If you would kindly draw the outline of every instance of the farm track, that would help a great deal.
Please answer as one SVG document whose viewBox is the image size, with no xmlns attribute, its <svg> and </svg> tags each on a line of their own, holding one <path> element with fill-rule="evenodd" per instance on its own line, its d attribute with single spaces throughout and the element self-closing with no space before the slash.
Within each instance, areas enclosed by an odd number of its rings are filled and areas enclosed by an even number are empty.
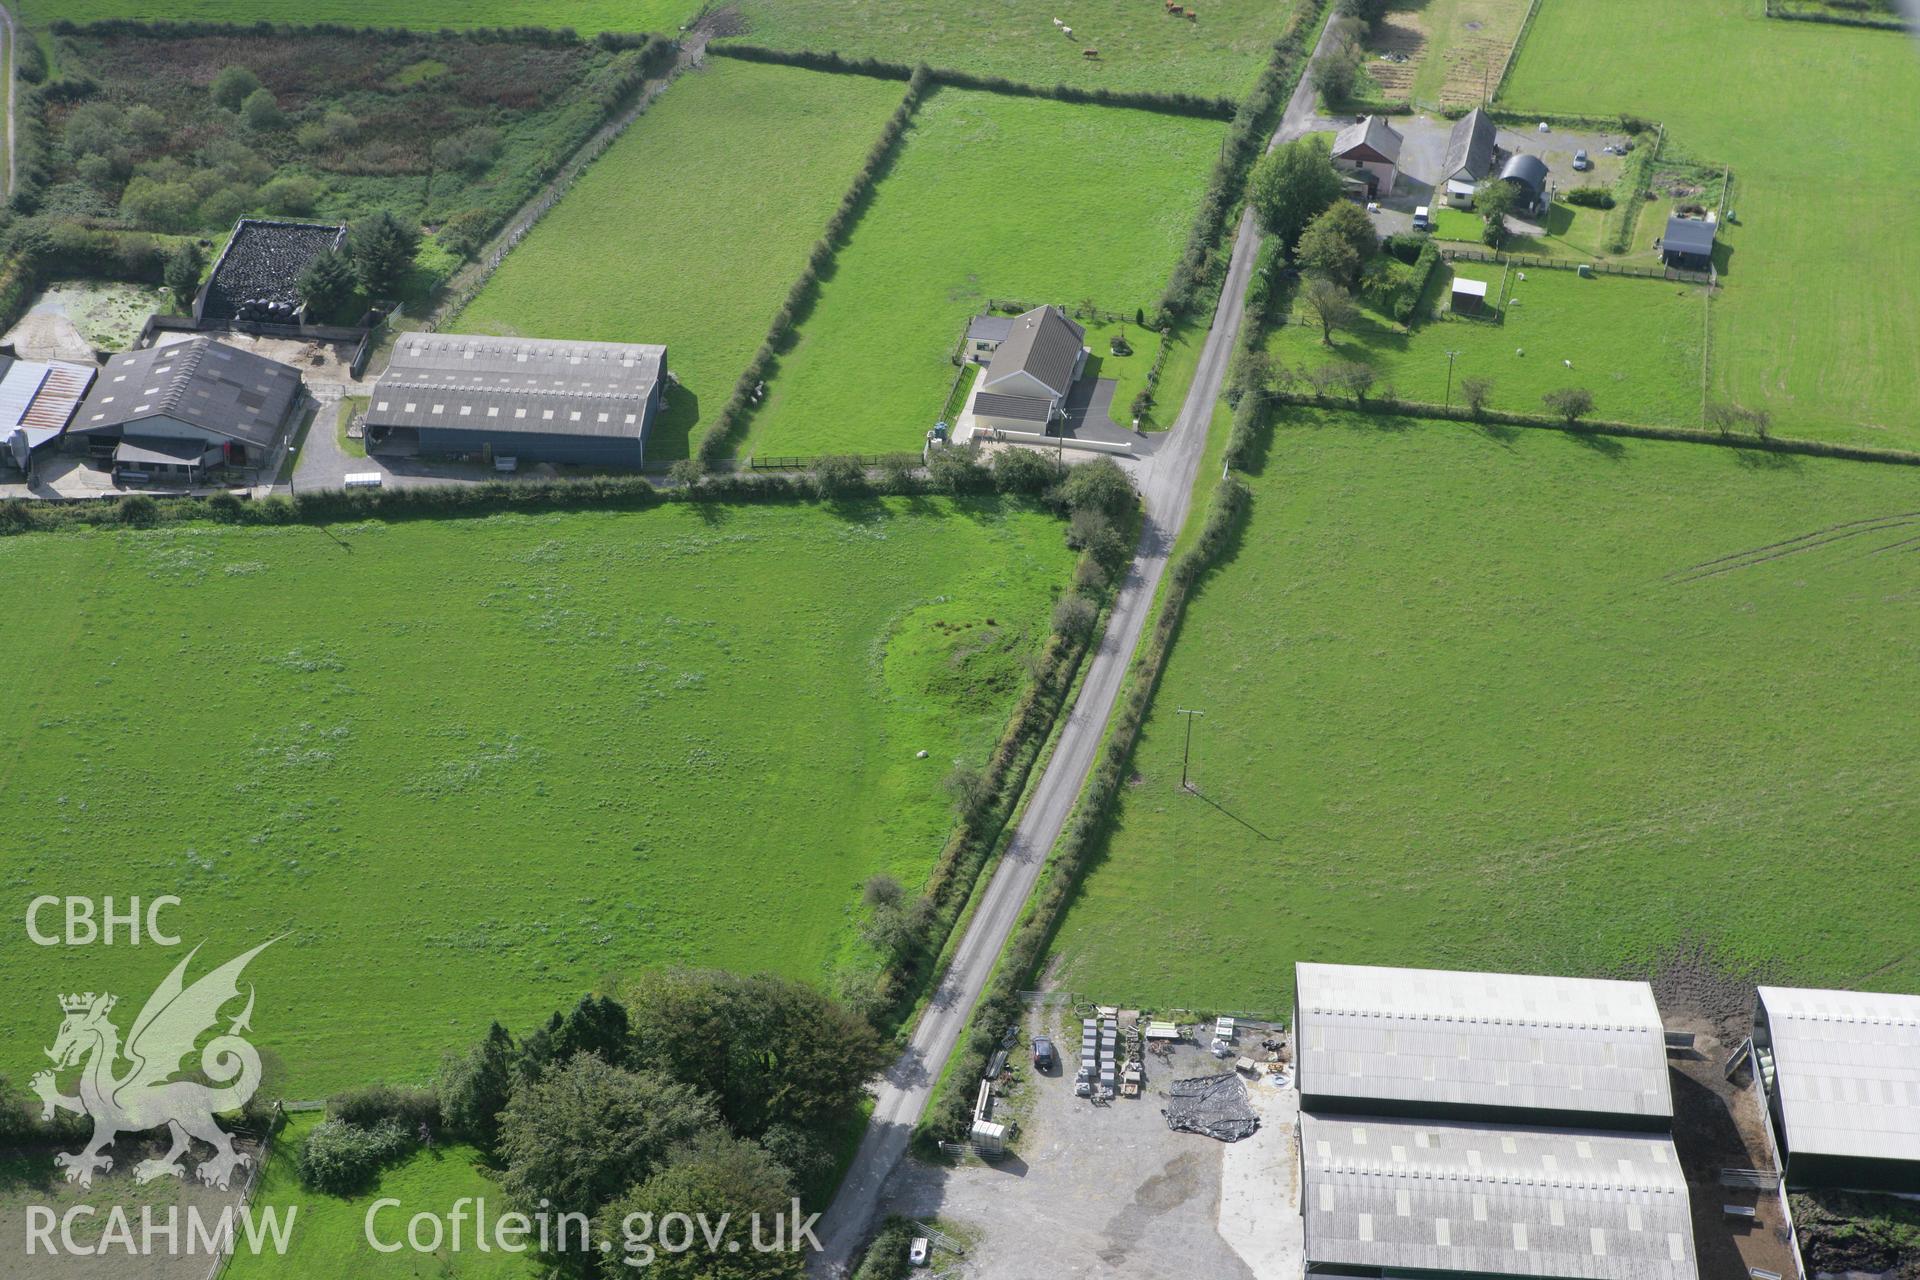
<svg viewBox="0 0 1920 1280">
<path fill-rule="evenodd" d="M 885 1183 L 906 1152 L 933 1090 L 1024 910 L 1092 769 L 1178 536 L 1187 518 L 1209 427 L 1245 317 L 1244 300 L 1260 238 L 1249 208 L 1236 229 L 1230 265 L 1187 397 L 1173 426 L 1142 478 L 1145 519 L 1135 556 L 1057 743 L 943 977 L 903 1053 L 883 1075 L 862 1141 L 820 1225 L 821 1250 L 810 1259 L 810 1274 L 828 1279 L 845 1276 L 874 1219 Z M 1303 74 L 1268 148 L 1308 131 L 1314 118 L 1315 95 Z"/>
<path fill-rule="evenodd" d="M 1920 520 L 1920 512 L 1910 512 L 1839 523 L 1763 546 L 1715 558 L 1669 575 L 1666 580 L 1674 585 L 1686 585 L 1794 555 L 1811 551 L 1859 536 L 1908 527 Z M 1914 538 L 1873 549 L 1875 553 L 1903 545 Z"/>
</svg>

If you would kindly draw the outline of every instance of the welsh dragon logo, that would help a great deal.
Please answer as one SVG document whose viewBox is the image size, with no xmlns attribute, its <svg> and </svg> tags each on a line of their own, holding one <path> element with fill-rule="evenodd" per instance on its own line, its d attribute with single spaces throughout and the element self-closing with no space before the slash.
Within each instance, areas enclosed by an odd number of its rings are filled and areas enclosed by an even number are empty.
<svg viewBox="0 0 1920 1280">
<path fill-rule="evenodd" d="M 91 1138 L 79 1152 L 55 1155 L 68 1180 L 90 1188 L 94 1173 L 112 1169 L 113 1157 L 103 1153 L 119 1135 L 167 1127 L 173 1144 L 162 1158 L 142 1160 L 134 1169 L 136 1180 L 143 1183 L 163 1176 L 184 1177 L 182 1159 L 196 1138 L 216 1152 L 195 1167 L 198 1180 L 225 1190 L 235 1169 L 251 1162 L 214 1120 L 215 1114 L 245 1105 L 258 1087 L 262 1070 L 257 1050 L 239 1034 L 249 1029 L 255 999 L 249 984 L 245 1009 L 200 1050 L 200 1070 L 214 1085 L 174 1078 L 204 1032 L 218 1024 L 221 1008 L 239 996 L 239 978 L 245 967 L 271 940 L 186 986 L 183 977 L 198 947 L 174 968 L 143 1006 L 122 1044 L 119 1029 L 109 1018 L 118 997 L 90 992 L 60 997 L 65 1017 L 54 1045 L 46 1051 L 56 1066 L 35 1075 L 30 1085 L 43 1101 L 42 1119 L 51 1119 L 56 1108 L 90 1117 L 95 1125 Z M 56 1074 L 81 1065 L 77 1097 L 60 1094 Z"/>
</svg>

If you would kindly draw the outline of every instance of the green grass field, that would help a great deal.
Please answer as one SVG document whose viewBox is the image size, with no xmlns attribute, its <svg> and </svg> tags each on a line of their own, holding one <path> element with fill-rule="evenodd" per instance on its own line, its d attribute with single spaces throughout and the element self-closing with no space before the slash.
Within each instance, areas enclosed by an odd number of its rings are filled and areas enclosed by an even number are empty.
<svg viewBox="0 0 1920 1280">
<path fill-rule="evenodd" d="M 1447 395 L 1448 351 L 1454 350 L 1453 401 L 1459 404 L 1462 379 L 1475 376 L 1492 378 L 1494 408 L 1543 413 L 1542 394 L 1566 386 L 1585 387 L 1595 395 L 1595 417 L 1663 425 L 1701 425 L 1701 375 L 1706 303 L 1704 288 L 1650 279 L 1610 276 L 1583 278 L 1568 270 L 1534 269 L 1508 279 L 1505 323 L 1457 319 L 1445 313 L 1450 286 L 1444 263 L 1438 301 L 1443 315 L 1406 333 L 1369 308 L 1355 331 L 1336 335 L 1333 348 L 1323 346 L 1318 324 L 1293 323 L 1274 331 L 1268 349 L 1295 367 L 1351 360 L 1371 364 L 1378 373 L 1377 393 L 1391 384 L 1404 399 L 1439 403 Z M 1491 263 L 1461 262 L 1459 276 L 1488 282 L 1489 306 L 1499 293 L 1505 268 Z M 1309 317 L 1304 306 L 1296 302 L 1296 321 Z"/>
<path fill-rule="evenodd" d="M 705 70 L 685 75 L 589 170 L 506 261 L 456 323 L 462 330 L 601 340 L 664 342 L 680 385 L 649 441 L 649 458 L 684 458 L 700 415 L 718 411 L 758 345 L 838 202 L 904 90 L 898 83 L 714 58 Z"/>
<path fill-rule="evenodd" d="M 245 24 L 262 21 L 302 24 L 333 23 L 360 26 L 403 26 L 422 29 L 522 26 L 572 27 L 587 34 L 602 31 L 676 31 L 700 7 L 692 0 L 588 0 L 572 3 L 538 0 L 531 4 L 500 0 L 418 0 L 403 7 L 361 0 L 143 0 L 24 0 L 18 12 L 29 25 L 40 26 L 61 17 L 78 23 L 117 17 L 159 21 L 195 21 Z"/>
<path fill-rule="evenodd" d="M 1692 151 L 1733 167 L 1738 225 L 1732 232 L 1727 286 L 1715 306 L 1714 385 L 1717 396 L 1772 411 L 1776 432 L 1888 447 L 1920 448 L 1920 313 L 1910 304 L 1920 282 L 1920 180 L 1910 148 L 1885 145 L 1885 139 L 1910 135 L 1914 102 L 1920 101 L 1920 65 L 1911 42 L 1896 34 L 1764 19 L 1762 0 L 1707 0 L 1678 6 L 1662 0 L 1617 0 L 1608 4 L 1544 0 L 1502 99 L 1517 110 L 1624 111 L 1660 121 Z M 1713 88 L 1704 89 L 1700 69 L 1711 66 Z"/>
<path fill-rule="evenodd" d="M 771 380 L 768 402 L 755 417 L 748 446 L 754 453 L 782 455 L 916 450 L 936 418 L 955 371 L 949 360 L 969 317 L 993 298 L 1071 304 L 1085 301 L 1124 314 L 1153 306 L 1177 258 L 1225 127 L 1218 122 L 941 88 L 924 102 L 895 161 L 824 281 L 819 298 Z"/>
<path fill-rule="evenodd" d="M 1920 983 L 1919 894 L 1906 870 L 1920 805 L 1911 784 L 1910 711 L 1920 693 L 1920 506 L 1905 468 L 1752 455 L 1712 448 L 1299 412 L 1273 441 L 1251 517 L 1228 561 L 1194 596 L 1144 733 L 1110 852 L 1091 872 L 1057 942 L 1063 987 L 1106 1001 L 1275 1011 L 1285 1006 L 1296 959 L 1595 974 L 1648 959 L 1680 938 L 1702 939 L 1734 961 L 1770 962 L 1785 980 L 1898 987 Z M 1183 724 L 1174 707 L 1204 710 L 1193 737 L 1195 796 L 1179 794 Z"/>
<path fill-rule="evenodd" d="M 1156 0 L 1057 0 L 1048 4 L 998 4 L 988 7 L 948 6 L 932 0 L 881 0 L 853 6 L 837 0 L 742 0 L 738 7 L 746 25 L 743 41 L 777 47 L 822 50 L 997 75 L 1034 84 L 1058 84 L 1135 91 L 1180 91 L 1237 98 L 1249 89 L 1294 10 L 1292 0 L 1211 0 L 1191 5 L 1198 19 L 1171 16 Z M 1074 32 L 1070 38 L 1052 23 L 1055 17 Z M 1084 57 L 1086 47 L 1098 50 L 1097 60 Z"/>
<path fill-rule="evenodd" d="M 19 652 L 37 654 L 0 708 L 0 880 L 20 910 L 32 894 L 181 896 L 169 923 L 213 965 L 269 937 L 285 935 L 248 970 L 258 985 L 257 1042 L 281 1061 L 283 1096 L 309 1097 L 376 1078 L 419 1079 L 496 1017 L 522 1031 L 605 976 L 685 961 L 827 981 L 860 951 L 851 916 L 865 877 L 881 870 L 919 884 L 951 825 L 943 778 L 957 757 L 980 763 L 999 735 L 1072 562 L 1055 518 L 1023 507 L 925 501 L 847 506 L 669 507 L 636 514 L 563 514 L 263 530 L 214 526 L 0 539 L 0 607 Z M 130 1017 L 179 955 L 154 947 L 47 949 L 19 944 L 0 951 L 0 979 L 25 995 L 0 1014 L 0 1073 L 24 1082 L 58 1024 L 57 991 L 114 989 Z"/>
<path fill-rule="evenodd" d="M 294 1213 L 294 1224 L 285 1256 L 238 1249 L 223 1275 L 238 1280 L 259 1277 L 331 1278 L 349 1276 L 383 1280 L 530 1280 L 541 1273 L 531 1253 L 514 1254 L 477 1249 L 473 1235 L 473 1210 L 469 1205 L 459 1251 L 447 1241 L 435 1252 L 417 1252 L 409 1247 L 389 1254 L 374 1250 L 367 1241 L 366 1218 L 375 1200 L 385 1198 L 400 1200 L 402 1207 L 385 1209 L 374 1217 L 375 1238 L 384 1245 L 404 1241 L 408 1219 L 417 1212 L 445 1217 L 462 1198 L 485 1199 L 490 1223 L 507 1210 L 500 1189 L 478 1166 L 479 1152 L 459 1143 L 415 1151 L 405 1162 L 382 1173 L 373 1189 L 351 1198 L 321 1194 L 304 1188 L 298 1179 L 297 1158 L 301 1141 L 323 1117 L 317 1112 L 292 1115 L 280 1133 L 252 1202 L 256 1213 L 268 1207 Z"/>
</svg>

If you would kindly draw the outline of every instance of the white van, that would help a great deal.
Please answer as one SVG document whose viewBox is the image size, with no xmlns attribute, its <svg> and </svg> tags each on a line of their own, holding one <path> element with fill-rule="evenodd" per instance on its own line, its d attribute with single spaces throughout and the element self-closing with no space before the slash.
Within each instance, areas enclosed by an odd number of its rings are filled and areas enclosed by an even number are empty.
<svg viewBox="0 0 1920 1280">
<path fill-rule="evenodd" d="M 1415 231 L 1425 232 L 1431 231 L 1433 226 L 1430 215 L 1430 206 L 1420 206 L 1415 209 L 1413 216 L 1412 226 Z"/>
</svg>

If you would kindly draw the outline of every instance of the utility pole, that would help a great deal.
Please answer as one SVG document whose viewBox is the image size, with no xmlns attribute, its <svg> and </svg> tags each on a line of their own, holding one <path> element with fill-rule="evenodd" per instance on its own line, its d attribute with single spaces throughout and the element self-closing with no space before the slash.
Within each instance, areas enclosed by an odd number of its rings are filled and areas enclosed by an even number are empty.
<svg viewBox="0 0 1920 1280">
<path fill-rule="evenodd" d="M 1203 711 L 1187 709 L 1177 709 L 1176 713 L 1187 717 L 1182 769 L 1181 787 L 1182 791 L 1191 790 L 1188 780 L 1188 766 L 1190 754 L 1193 721 L 1195 717 L 1204 715 Z"/>
<path fill-rule="evenodd" d="M 1450 410 L 1450 399 L 1451 383 L 1453 372 L 1454 362 L 1459 352 L 1455 350 L 1448 350 L 1445 352 L 1449 361 L 1447 375 L 1444 407 Z"/>
</svg>

